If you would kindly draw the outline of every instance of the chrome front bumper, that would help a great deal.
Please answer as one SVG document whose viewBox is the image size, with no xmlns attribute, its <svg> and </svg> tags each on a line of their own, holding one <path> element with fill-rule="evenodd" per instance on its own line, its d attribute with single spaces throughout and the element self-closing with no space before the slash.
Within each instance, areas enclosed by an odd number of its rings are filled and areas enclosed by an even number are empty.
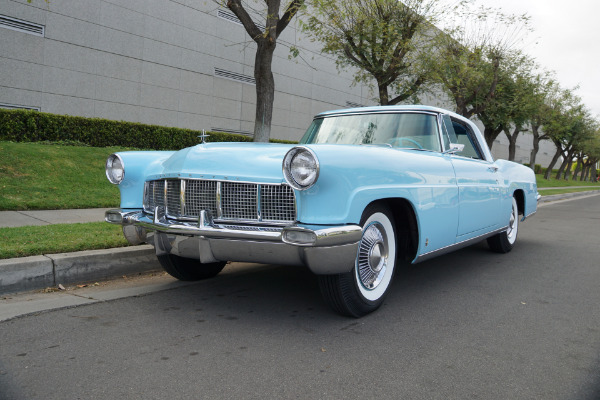
<svg viewBox="0 0 600 400">
<path fill-rule="evenodd" d="M 163 207 L 157 207 L 153 216 L 145 213 L 141 210 L 115 209 L 107 211 L 105 215 L 105 222 L 126 226 L 134 226 L 144 230 L 142 237 L 149 243 L 154 245 L 157 255 L 172 254 L 183 257 L 199 259 L 203 263 L 218 261 L 234 261 L 307 266 L 314 274 L 337 274 L 350 271 L 354 265 L 363 229 L 357 225 L 347 225 L 331 227 L 315 226 L 298 224 L 284 227 L 242 225 L 215 223 L 208 212 L 202 211 L 197 222 L 182 222 L 168 219 Z"/>
</svg>

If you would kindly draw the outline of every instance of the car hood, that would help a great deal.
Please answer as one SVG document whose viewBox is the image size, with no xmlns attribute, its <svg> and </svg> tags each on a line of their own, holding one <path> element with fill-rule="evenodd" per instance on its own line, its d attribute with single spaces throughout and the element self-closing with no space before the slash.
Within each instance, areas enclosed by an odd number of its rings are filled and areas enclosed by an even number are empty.
<svg viewBox="0 0 600 400">
<path fill-rule="evenodd" d="M 284 181 L 282 170 L 282 161 L 285 154 L 294 145 L 259 143 L 207 143 L 184 149 L 177 152 L 161 163 L 161 170 L 155 172 L 155 178 L 172 177 L 243 181 L 252 181 L 268 183 L 280 183 Z"/>
</svg>

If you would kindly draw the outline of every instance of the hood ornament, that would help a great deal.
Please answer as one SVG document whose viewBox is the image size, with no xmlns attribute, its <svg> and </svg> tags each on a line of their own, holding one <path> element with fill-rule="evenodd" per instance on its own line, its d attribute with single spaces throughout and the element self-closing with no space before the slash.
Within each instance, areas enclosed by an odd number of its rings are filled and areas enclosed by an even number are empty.
<svg viewBox="0 0 600 400">
<path fill-rule="evenodd" d="M 207 143 L 206 140 L 210 135 L 206 134 L 206 132 L 203 128 L 201 135 L 196 136 L 201 139 L 201 143 L 199 144 L 205 144 Z"/>
</svg>

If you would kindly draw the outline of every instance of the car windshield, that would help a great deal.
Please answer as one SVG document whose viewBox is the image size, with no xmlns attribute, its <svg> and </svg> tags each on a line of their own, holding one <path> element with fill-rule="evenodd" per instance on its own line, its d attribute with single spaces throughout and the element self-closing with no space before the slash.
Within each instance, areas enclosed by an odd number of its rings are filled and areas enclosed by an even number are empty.
<svg viewBox="0 0 600 400">
<path fill-rule="evenodd" d="M 412 148 L 437 151 L 441 149 L 438 132 L 436 115 L 421 113 L 407 113 L 380 113 L 341 115 L 315 119 L 301 140 L 300 144 L 343 144 L 386 145 L 401 148 Z"/>
</svg>

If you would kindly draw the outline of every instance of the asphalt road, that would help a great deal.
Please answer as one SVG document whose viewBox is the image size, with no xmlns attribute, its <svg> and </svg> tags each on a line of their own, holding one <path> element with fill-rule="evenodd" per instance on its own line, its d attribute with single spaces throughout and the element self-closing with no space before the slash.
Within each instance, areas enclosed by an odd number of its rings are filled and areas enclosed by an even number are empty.
<svg viewBox="0 0 600 400">
<path fill-rule="evenodd" d="M 315 278 L 304 269 L 275 266 L 230 267 L 213 280 L 122 299 L 23 316 L 0 323 L 0 399 L 235 399 L 374 399 L 600 399 L 600 195 L 572 201 L 544 205 L 533 218 L 521 224 L 517 247 L 507 255 L 492 254 L 483 243 L 398 272 L 389 296 L 380 311 L 358 320 L 341 317 L 331 312 L 321 301 Z"/>
</svg>

